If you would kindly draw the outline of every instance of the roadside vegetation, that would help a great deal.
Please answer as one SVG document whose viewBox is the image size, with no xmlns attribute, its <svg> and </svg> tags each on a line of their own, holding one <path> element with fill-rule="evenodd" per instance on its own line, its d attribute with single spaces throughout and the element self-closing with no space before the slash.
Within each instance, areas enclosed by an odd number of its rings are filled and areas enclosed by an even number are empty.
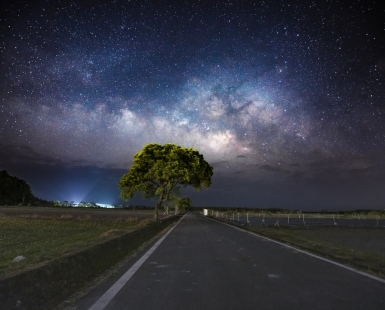
<svg viewBox="0 0 385 310">
<path fill-rule="evenodd" d="M 134 212 L 125 210 L 84 210 L 72 208 L 61 209 L 55 208 L 7 208 L 1 207 L 0 212 L 0 278 L 10 273 L 24 269 L 28 269 L 66 254 L 72 253 L 124 234 L 146 224 L 151 221 L 152 215 L 151 211 Z M 25 258 L 17 262 L 12 262 L 19 255 Z"/>
<path fill-rule="evenodd" d="M 46 201 L 38 198 L 34 196 L 31 189 L 29 185 L 25 180 L 9 175 L 7 171 L 3 170 L 4 171 L 0 171 L 0 206 L 3 205 L 43 205 L 50 204 Z"/>
<path fill-rule="evenodd" d="M 274 239 L 317 254 L 362 270 L 385 278 L 385 247 L 384 230 L 377 228 L 352 228 L 330 227 L 305 228 L 301 227 L 294 228 L 290 227 L 263 227 L 247 226 L 247 229 L 266 237 Z"/>
<path fill-rule="evenodd" d="M 376 220 L 383 220 L 385 217 L 384 211 L 372 210 L 363 210 L 349 211 L 334 213 L 329 212 L 311 213 L 302 213 L 299 211 L 292 212 L 285 210 L 276 210 L 275 212 L 270 210 L 255 210 L 251 211 L 236 209 L 223 209 L 219 210 L 209 209 L 209 216 L 221 221 L 225 221 L 232 224 L 257 233 L 258 234 L 270 238 L 342 263 L 359 269 L 366 272 L 385 278 L 385 227 L 339 227 L 338 225 L 322 227 L 318 226 L 306 226 L 306 219 L 334 219 L 338 224 L 338 220 L 347 219 L 365 220 L 369 219 Z M 246 225 L 242 221 L 248 218 L 250 222 L 254 219 L 262 220 L 264 217 L 267 223 L 267 218 L 276 219 L 272 223 L 276 222 L 281 223 L 295 218 L 300 219 L 305 219 L 303 226 L 295 226 L 273 225 L 266 226 L 258 225 Z"/>
<path fill-rule="evenodd" d="M 222 207 L 216 208 L 212 207 L 207 208 L 210 216 L 236 220 L 239 217 L 248 217 L 251 219 L 273 218 L 282 222 L 289 218 L 290 219 L 333 219 L 337 220 L 342 219 L 385 219 L 385 210 L 359 210 L 349 211 L 329 212 L 325 210 L 318 212 L 306 212 L 299 210 L 275 209 L 230 208 Z"/>
</svg>

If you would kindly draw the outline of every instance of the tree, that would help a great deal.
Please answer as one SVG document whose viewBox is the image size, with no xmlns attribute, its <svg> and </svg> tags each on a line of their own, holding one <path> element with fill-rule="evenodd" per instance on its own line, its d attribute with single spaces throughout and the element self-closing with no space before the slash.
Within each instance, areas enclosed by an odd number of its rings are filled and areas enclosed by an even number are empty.
<svg viewBox="0 0 385 310">
<path fill-rule="evenodd" d="M 164 202 L 170 199 L 170 194 L 175 191 L 176 192 L 182 187 L 186 187 L 190 185 L 199 190 L 203 187 L 209 187 L 211 184 L 211 178 L 213 174 L 213 168 L 205 161 L 203 156 L 197 150 L 190 148 L 185 148 L 172 144 L 158 145 L 160 144 L 146 144 L 141 151 L 135 154 L 133 164 L 126 174 L 123 175 L 119 183 L 120 195 L 121 198 L 127 200 L 133 197 L 136 191 L 141 192 L 144 198 L 157 198 L 154 217 L 157 222 L 158 218 L 158 211 Z"/>
<path fill-rule="evenodd" d="M 178 198 L 176 202 L 176 205 L 181 212 L 185 212 L 191 208 L 191 203 L 192 205 L 191 199 L 187 197 L 180 197 L 182 198 Z"/>
<path fill-rule="evenodd" d="M 32 191 L 28 183 L 24 180 L 18 178 L 14 176 L 10 176 L 7 171 L 4 170 L 0 172 L 0 205 L 11 204 L 9 205 L 15 204 L 13 205 L 20 204 L 28 204 L 37 200 L 32 193 Z"/>
<path fill-rule="evenodd" d="M 175 214 L 177 214 L 180 212 L 184 212 L 188 211 L 191 207 L 192 203 L 190 198 L 186 197 L 179 197 L 173 193 L 174 194 L 170 195 L 169 199 L 165 204 L 164 208 L 165 212 L 165 214 L 168 214 L 169 208 L 171 208 L 175 210 Z"/>
</svg>

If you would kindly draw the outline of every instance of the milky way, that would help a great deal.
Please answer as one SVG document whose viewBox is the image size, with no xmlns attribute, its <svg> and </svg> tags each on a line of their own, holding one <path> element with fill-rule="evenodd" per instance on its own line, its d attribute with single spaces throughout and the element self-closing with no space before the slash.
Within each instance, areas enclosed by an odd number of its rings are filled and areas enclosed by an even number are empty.
<svg viewBox="0 0 385 310">
<path fill-rule="evenodd" d="M 344 1 L 248 1 L 241 3 L 225 1 L 190 2 L 170 1 L 161 5 L 148 1 L 107 2 L 85 1 L 60 2 L 8 1 L 1 12 L 1 62 L 0 169 L 27 179 L 36 195 L 47 200 L 84 199 L 118 203 L 117 181 L 130 165 L 133 156 L 146 142 L 171 143 L 197 148 L 214 167 L 213 187 L 197 195 L 190 192 L 196 205 L 221 205 L 288 208 L 309 210 L 324 209 L 385 208 L 385 49 L 385 12 L 380 2 Z"/>
</svg>

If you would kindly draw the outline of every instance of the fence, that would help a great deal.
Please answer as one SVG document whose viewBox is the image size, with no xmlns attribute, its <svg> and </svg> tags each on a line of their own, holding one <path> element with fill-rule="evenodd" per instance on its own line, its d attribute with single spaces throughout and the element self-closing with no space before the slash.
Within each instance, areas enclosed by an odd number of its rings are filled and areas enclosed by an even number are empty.
<svg viewBox="0 0 385 310">
<path fill-rule="evenodd" d="M 385 218 L 381 218 L 380 215 L 363 215 L 357 214 L 353 215 L 325 214 L 307 214 L 303 213 L 297 214 L 289 213 L 291 214 L 271 214 L 260 212 L 251 212 L 243 213 L 214 211 L 216 210 L 209 210 L 208 215 L 212 217 L 235 222 L 244 225 L 261 226 L 259 227 L 268 226 L 312 226 L 316 227 L 325 226 L 354 227 L 385 227 Z"/>
</svg>

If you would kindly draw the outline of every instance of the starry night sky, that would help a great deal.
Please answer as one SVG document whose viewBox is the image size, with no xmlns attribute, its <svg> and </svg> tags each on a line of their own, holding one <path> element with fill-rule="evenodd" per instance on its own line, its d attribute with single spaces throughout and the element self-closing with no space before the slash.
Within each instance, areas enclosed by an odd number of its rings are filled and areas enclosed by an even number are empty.
<svg viewBox="0 0 385 310">
<path fill-rule="evenodd" d="M 93 201 L 103 203 L 120 203 L 117 182 L 130 166 L 134 155 L 147 143 L 171 143 L 197 148 L 214 168 L 212 187 L 197 194 L 191 190 L 186 191 L 196 206 L 228 206 L 314 210 L 333 210 L 385 208 L 385 11 L 380 1 L 354 1 L 32 1 L 5 1 L 1 10 L 1 37 L 0 169 L 27 180 L 36 196 L 45 200 Z M 138 194 L 130 204 L 143 203 Z"/>
</svg>

